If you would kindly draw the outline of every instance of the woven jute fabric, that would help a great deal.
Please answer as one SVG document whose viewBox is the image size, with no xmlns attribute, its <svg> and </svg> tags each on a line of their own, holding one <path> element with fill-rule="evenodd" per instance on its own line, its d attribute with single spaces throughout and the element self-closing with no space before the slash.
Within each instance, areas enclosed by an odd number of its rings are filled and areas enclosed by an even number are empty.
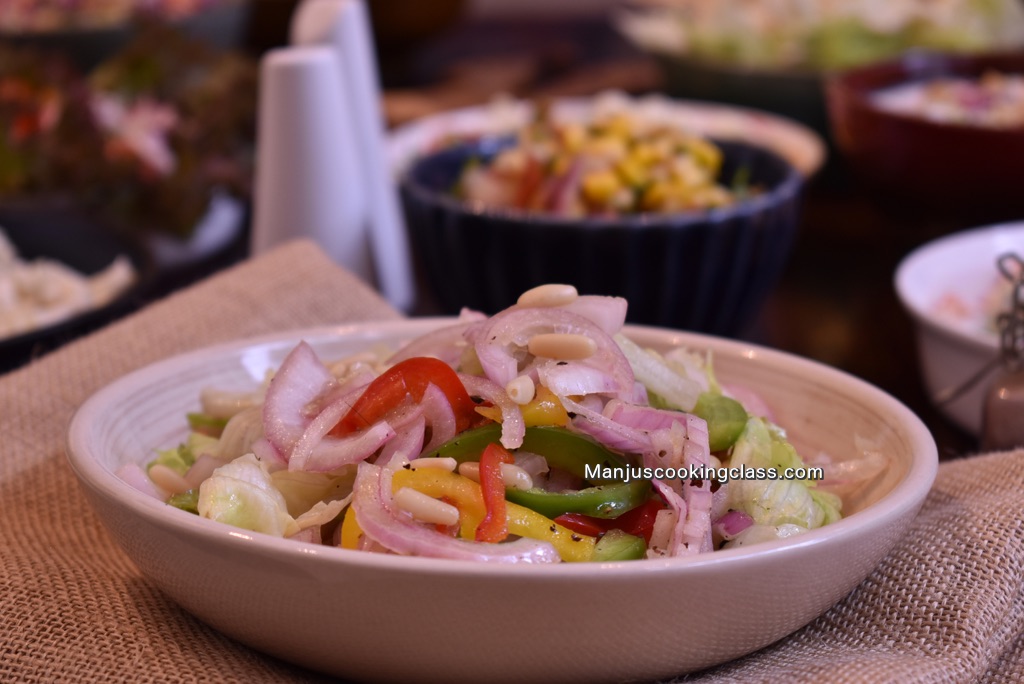
<svg viewBox="0 0 1024 684">
<path fill-rule="evenodd" d="M 299 241 L 281 247 L 155 303 L 129 317 L 0 378 L 0 668 L 0 682 L 134 683 L 320 681 L 321 677 L 261 655 L 226 638 L 183 612 L 146 581 L 97 522 L 68 464 L 64 451 L 64 430 L 75 408 L 93 392 L 125 373 L 171 355 L 223 341 L 315 325 L 401 318 L 400 314 L 359 279 L 335 265 L 312 243 Z"/>
<path fill-rule="evenodd" d="M 327 678 L 263 655 L 229 639 L 185 613 L 145 580 L 94 517 L 66 460 L 63 442 L 66 425 L 76 407 L 93 392 L 126 372 L 173 354 L 227 340 L 314 325 L 397 318 L 401 315 L 358 279 L 336 266 L 311 243 L 296 241 L 171 296 L 0 379 L 0 682 L 116 682 L 176 684 L 182 682 L 320 682 Z M 826 614 L 792 636 L 741 660 L 677 680 L 688 682 L 1024 682 L 1024 451 L 983 455 L 942 464 L 933 490 L 905 540 L 858 589 Z"/>
</svg>

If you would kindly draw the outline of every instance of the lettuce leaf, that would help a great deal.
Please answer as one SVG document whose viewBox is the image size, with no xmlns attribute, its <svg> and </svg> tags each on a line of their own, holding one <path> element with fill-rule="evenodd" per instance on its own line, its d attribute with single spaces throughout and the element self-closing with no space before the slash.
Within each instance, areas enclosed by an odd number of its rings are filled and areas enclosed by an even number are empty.
<svg viewBox="0 0 1024 684">
<path fill-rule="evenodd" d="M 755 524 L 776 527 L 793 524 L 810 530 L 840 519 L 841 499 L 833 494 L 817 489 L 813 480 L 787 480 L 783 479 L 771 480 L 739 479 L 728 482 L 729 507 L 745 512 L 753 518 Z M 787 468 L 805 466 L 794 448 L 786 439 L 783 432 L 761 418 L 750 418 L 734 447 L 729 465 L 756 468 L 773 468 L 780 472 Z"/>
<path fill-rule="evenodd" d="M 285 498 L 275 487 L 267 467 L 252 454 L 246 454 L 217 469 L 200 487 L 197 509 L 202 517 L 220 521 L 239 528 L 279 536 L 289 536 L 298 530 L 297 524 L 288 512 Z"/>
</svg>

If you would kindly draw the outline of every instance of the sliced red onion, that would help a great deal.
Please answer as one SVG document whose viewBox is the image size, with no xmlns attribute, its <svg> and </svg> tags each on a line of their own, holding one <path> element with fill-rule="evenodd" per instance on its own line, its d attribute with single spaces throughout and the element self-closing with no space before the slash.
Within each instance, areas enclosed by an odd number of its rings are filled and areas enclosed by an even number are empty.
<svg viewBox="0 0 1024 684">
<path fill-rule="evenodd" d="M 375 371 L 365 366 L 363 366 L 338 381 L 338 384 L 322 397 L 324 405 L 330 403 L 341 396 L 355 392 L 358 389 L 365 389 L 378 375 Z"/>
<path fill-rule="evenodd" d="M 349 439 L 327 438 L 326 436 L 351 409 L 355 402 L 364 391 L 364 387 L 359 387 L 339 396 L 336 391 L 330 391 L 333 399 L 322 408 L 307 424 L 300 437 L 293 445 L 290 451 L 286 452 L 288 457 L 289 470 L 296 471 L 307 470 L 307 462 L 314 451 L 327 440 L 329 450 L 331 443 L 343 442 Z"/>
<path fill-rule="evenodd" d="M 535 481 L 549 472 L 550 468 L 546 458 L 540 455 L 519 450 L 514 455 L 515 465 L 521 468 L 529 474 Z"/>
<path fill-rule="evenodd" d="M 714 501 L 710 479 L 705 479 L 699 483 L 691 481 L 684 483 L 683 494 L 689 508 L 685 531 L 686 539 L 691 543 L 699 543 L 701 552 L 712 551 L 711 511 Z M 688 469 L 698 465 L 708 470 L 711 465 L 709 443 L 706 421 L 696 416 L 688 415 L 687 430 L 687 437 L 683 450 L 683 463 Z"/>
<path fill-rule="evenodd" d="M 660 409 L 647 406 L 638 406 L 617 400 L 610 400 L 603 411 L 604 415 L 612 420 L 635 429 L 647 431 L 665 429 L 669 429 L 675 422 L 687 426 L 692 416 L 683 412 L 666 409 Z"/>
<path fill-rule="evenodd" d="M 557 563 L 562 559 L 550 543 L 523 538 L 508 543 L 492 544 L 457 539 L 439 532 L 431 526 L 417 523 L 408 517 L 399 515 L 390 502 L 390 472 L 370 463 L 361 463 L 357 473 L 352 504 L 357 521 L 365 536 L 396 554 L 428 557 L 503 563 Z"/>
<path fill-rule="evenodd" d="M 731 540 L 744 530 L 754 524 L 754 520 L 750 515 L 743 511 L 737 510 L 730 510 L 713 522 L 713 533 L 721 538 L 725 540 Z"/>
<path fill-rule="evenodd" d="M 301 439 L 312 418 L 307 407 L 334 384 L 334 378 L 309 345 L 303 340 L 287 356 L 269 384 L 263 408 L 263 424 L 265 437 L 279 452 L 287 457 L 295 444 Z"/>
<path fill-rule="evenodd" d="M 576 362 L 603 370 L 615 380 L 614 395 L 626 399 L 632 396 L 635 378 L 629 364 L 615 340 L 590 319 L 562 308 L 527 307 L 523 308 L 512 307 L 467 330 L 467 337 L 473 344 L 486 376 L 501 387 L 505 386 L 520 373 L 519 364 L 521 359 L 525 358 L 528 342 L 535 334 L 555 332 L 586 335 L 596 343 L 597 350 L 590 358 Z"/>
<path fill-rule="evenodd" d="M 431 435 L 430 441 L 423 447 L 423 451 L 429 451 L 451 440 L 456 434 L 456 418 L 452 407 L 443 391 L 431 382 L 426 388 L 420 403 L 426 423 L 430 427 Z"/>
<path fill-rule="evenodd" d="M 387 421 L 379 421 L 366 429 L 342 438 L 325 438 L 314 447 L 303 467 L 298 467 L 294 458 L 289 462 L 289 470 L 303 470 L 311 472 L 332 472 L 344 466 L 364 461 L 375 453 L 397 434 Z"/>
<path fill-rule="evenodd" d="M 634 383 L 634 391 L 633 395 L 629 401 L 635 405 L 646 406 L 650 404 L 647 388 L 641 383 L 638 381 Z"/>
<path fill-rule="evenodd" d="M 288 467 L 288 462 L 284 455 L 279 452 L 265 437 L 261 437 L 252 443 L 250 449 L 259 461 L 267 465 L 270 472 Z"/>
<path fill-rule="evenodd" d="M 128 463 L 116 470 L 115 475 L 135 489 L 146 495 L 162 501 L 167 501 L 170 495 L 155 484 L 142 467 L 135 463 Z"/>
<path fill-rule="evenodd" d="M 678 423 L 669 428 L 655 430 L 649 433 L 651 440 L 651 451 L 643 454 L 643 461 L 645 466 L 653 468 L 672 468 L 678 471 L 683 468 L 683 456 L 684 444 L 686 440 L 685 431 Z M 682 497 L 684 493 L 683 477 L 687 474 L 684 471 L 683 475 L 667 479 L 667 483 L 678 496 Z"/>
<path fill-rule="evenodd" d="M 424 334 L 410 341 L 387 359 L 387 365 L 393 365 L 410 358 L 424 356 L 438 358 L 455 367 L 459 361 L 463 350 L 469 345 L 464 336 L 467 330 L 473 324 L 486 319 L 484 314 L 476 312 L 467 312 L 464 316 L 464 320 Z"/>
<path fill-rule="evenodd" d="M 702 553 L 712 551 L 712 536 L 710 510 L 712 503 L 712 495 L 709 488 L 711 484 L 704 482 L 704 488 L 699 489 L 691 486 L 684 486 L 684 499 L 688 505 L 687 517 L 684 523 L 682 533 L 684 542 L 689 550 Z"/>
<path fill-rule="evenodd" d="M 700 545 L 686 535 L 686 523 L 689 511 L 686 503 L 666 482 L 656 479 L 651 481 L 654 488 L 668 506 L 675 514 L 675 522 L 665 555 L 673 557 L 699 553 Z"/>
<path fill-rule="evenodd" d="M 416 458 L 424 451 L 423 446 L 426 422 L 421 412 L 415 419 L 410 421 L 400 429 L 396 428 L 397 435 L 383 447 L 380 454 L 375 461 L 376 465 L 386 468 L 395 469 Z"/>
<path fill-rule="evenodd" d="M 200 484 L 211 476 L 214 470 L 230 462 L 233 458 L 227 460 L 213 456 L 209 454 L 203 454 L 198 457 L 185 474 L 185 479 L 192 488 L 197 488 Z"/>
<path fill-rule="evenodd" d="M 487 378 L 463 374 L 458 374 L 469 394 L 490 402 L 501 410 L 502 420 L 502 432 L 500 440 L 502 445 L 508 449 L 516 449 L 521 446 L 525 435 L 525 424 L 520 406 L 511 400 L 504 388 L 504 384 L 500 386 Z"/>
<path fill-rule="evenodd" d="M 650 558 L 657 558 L 669 555 L 668 551 L 672 540 L 672 535 L 679 515 L 669 507 L 657 512 L 654 522 L 646 555 Z"/>
<path fill-rule="evenodd" d="M 562 306 L 561 308 L 589 319 L 608 335 L 613 336 L 623 328 L 627 316 L 628 302 L 625 298 L 594 295 L 581 295 L 570 303 Z"/>
<path fill-rule="evenodd" d="M 566 396 L 581 396 L 595 394 L 617 394 L 619 389 L 617 381 L 605 370 L 579 362 L 559 362 L 549 361 L 538 366 L 537 375 L 540 382 L 559 397 Z"/>
<path fill-rule="evenodd" d="M 651 444 L 649 436 L 642 430 L 624 425 L 567 397 L 563 397 L 561 401 L 566 410 L 573 414 L 572 424 L 574 428 L 593 437 L 606 446 L 620 451 L 632 453 L 643 453 L 651 450 Z"/>
</svg>

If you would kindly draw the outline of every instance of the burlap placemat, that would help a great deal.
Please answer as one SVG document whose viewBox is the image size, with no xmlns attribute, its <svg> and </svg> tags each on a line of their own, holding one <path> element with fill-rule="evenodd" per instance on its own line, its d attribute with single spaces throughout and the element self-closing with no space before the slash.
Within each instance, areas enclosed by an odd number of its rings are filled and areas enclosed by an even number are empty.
<svg viewBox="0 0 1024 684">
<path fill-rule="evenodd" d="M 289 244 L 174 295 L 0 379 L 0 682 L 313 682 L 327 679 L 262 655 L 223 637 L 175 606 L 142 578 L 94 517 L 66 461 L 63 449 L 64 428 L 76 406 L 94 391 L 125 372 L 169 355 L 229 339 L 306 326 L 400 316 L 371 289 L 333 264 L 312 243 Z M 848 598 L 812 624 L 783 641 L 745 659 L 679 680 L 689 682 L 987 682 L 1024 680 L 1024 543 L 1024 450 L 942 464 L 934 490 L 904 543 Z"/>
</svg>

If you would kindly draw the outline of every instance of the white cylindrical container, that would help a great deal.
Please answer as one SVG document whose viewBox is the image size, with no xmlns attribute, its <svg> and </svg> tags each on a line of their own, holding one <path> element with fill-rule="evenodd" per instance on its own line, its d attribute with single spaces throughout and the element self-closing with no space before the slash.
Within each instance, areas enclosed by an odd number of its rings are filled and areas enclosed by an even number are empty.
<svg viewBox="0 0 1024 684">
<path fill-rule="evenodd" d="M 339 63 L 336 51 L 327 46 L 297 46 L 272 50 L 265 55 L 261 63 L 253 228 L 251 239 L 252 254 L 258 254 L 275 245 L 293 238 L 305 237 L 316 241 L 332 259 L 372 285 L 375 279 L 367 222 L 367 193 L 349 108 L 344 99 L 345 74 Z"/>
</svg>

